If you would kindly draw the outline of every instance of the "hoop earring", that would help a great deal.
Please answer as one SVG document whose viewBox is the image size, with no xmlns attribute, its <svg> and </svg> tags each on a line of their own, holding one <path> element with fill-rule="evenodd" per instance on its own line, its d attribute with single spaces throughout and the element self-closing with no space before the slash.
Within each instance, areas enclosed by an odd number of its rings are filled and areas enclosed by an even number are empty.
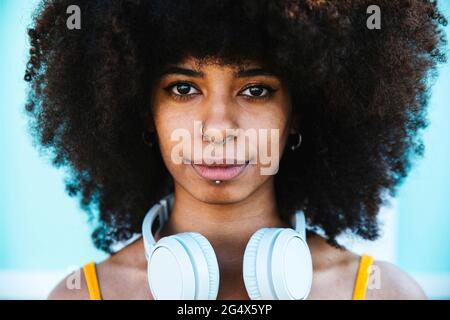
<svg viewBox="0 0 450 320">
<path fill-rule="evenodd" d="M 152 148 L 154 144 L 152 140 L 152 133 L 148 131 L 143 131 L 142 134 L 142 139 L 144 143 L 145 144 L 151 148 Z"/>
<path fill-rule="evenodd" d="M 294 151 L 299 148 L 302 142 L 302 136 L 299 132 L 298 134 L 298 143 L 296 144 L 291 146 L 291 150 Z"/>
</svg>

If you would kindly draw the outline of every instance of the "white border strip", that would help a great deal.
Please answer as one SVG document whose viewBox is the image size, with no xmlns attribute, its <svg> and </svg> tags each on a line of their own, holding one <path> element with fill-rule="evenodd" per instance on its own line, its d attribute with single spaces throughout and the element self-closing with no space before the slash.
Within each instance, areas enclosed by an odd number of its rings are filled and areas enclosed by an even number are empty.
<svg viewBox="0 0 450 320">
<path fill-rule="evenodd" d="M 13 299 L 45 299 L 58 282 L 62 280 L 69 273 L 66 271 L 26 271 L 0 270 L 0 300 Z M 413 273 L 412 275 L 419 283 L 425 291 L 427 295 L 430 299 L 450 299 L 450 273 L 435 274 L 419 273 Z"/>
<path fill-rule="evenodd" d="M 19 300 L 26 299 L 46 299 L 51 290 L 56 286 L 58 282 L 62 280 L 68 273 L 67 271 L 26 271 L 4 270 L 0 270 L 0 299 L 3 300 L 15 299 Z"/>
</svg>

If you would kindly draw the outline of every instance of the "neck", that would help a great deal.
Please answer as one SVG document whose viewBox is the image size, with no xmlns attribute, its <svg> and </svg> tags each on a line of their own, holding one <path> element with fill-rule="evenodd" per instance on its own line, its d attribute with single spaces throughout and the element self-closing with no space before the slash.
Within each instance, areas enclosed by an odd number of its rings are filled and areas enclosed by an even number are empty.
<svg viewBox="0 0 450 320">
<path fill-rule="evenodd" d="M 218 296 L 238 298 L 237 294 L 246 295 L 242 275 L 242 265 L 245 248 L 250 238 L 258 229 L 266 227 L 291 227 L 281 220 L 276 205 L 273 181 L 269 181 L 252 194 L 241 201 L 232 203 L 211 204 L 195 198 L 179 185 L 175 184 L 175 201 L 169 219 L 162 229 L 160 233 L 155 236 L 156 241 L 165 236 L 171 235 L 182 232 L 197 232 L 206 237 L 214 249 L 219 264 L 221 285 Z M 223 285 L 229 283 L 229 286 Z"/>
<path fill-rule="evenodd" d="M 213 246 L 217 244 L 217 249 L 243 243 L 247 243 L 251 235 L 259 229 L 265 227 L 290 227 L 281 220 L 276 206 L 275 195 L 272 183 L 267 183 L 260 188 L 251 195 L 241 201 L 232 203 L 211 204 L 197 199 L 180 186 L 175 183 L 175 201 L 169 219 L 157 237 L 158 239 L 164 236 L 181 232 L 197 232 L 202 234 L 210 241 Z"/>
</svg>

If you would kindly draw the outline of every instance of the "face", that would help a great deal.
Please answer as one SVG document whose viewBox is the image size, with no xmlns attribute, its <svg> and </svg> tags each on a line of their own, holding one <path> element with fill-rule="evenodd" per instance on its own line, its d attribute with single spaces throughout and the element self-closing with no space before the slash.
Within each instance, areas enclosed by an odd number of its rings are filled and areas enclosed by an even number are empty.
<svg viewBox="0 0 450 320">
<path fill-rule="evenodd" d="M 232 203 L 241 201 L 263 186 L 273 185 L 274 179 L 288 134 L 295 131 L 292 125 L 291 117 L 292 107 L 289 93 L 282 80 L 256 62 L 249 62 L 241 65 L 225 66 L 211 61 L 202 63 L 194 58 L 188 58 L 178 64 L 168 66 L 152 87 L 152 125 L 157 134 L 162 157 L 166 166 L 174 180 L 175 188 L 183 188 L 198 200 L 210 203 Z"/>
</svg>

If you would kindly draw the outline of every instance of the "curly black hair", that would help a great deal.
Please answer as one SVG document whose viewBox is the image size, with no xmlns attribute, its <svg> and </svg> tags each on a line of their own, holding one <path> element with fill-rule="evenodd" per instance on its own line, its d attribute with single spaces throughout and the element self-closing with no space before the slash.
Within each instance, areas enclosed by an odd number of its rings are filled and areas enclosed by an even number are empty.
<svg viewBox="0 0 450 320">
<path fill-rule="evenodd" d="M 416 157 L 422 155 L 424 148 L 420 133 L 427 125 L 427 108 L 430 84 L 437 74 L 437 64 L 447 61 L 444 49 L 446 41 L 442 26 L 447 24 L 435 1 L 416 0 L 57 0 L 44 0 L 39 4 L 28 32 L 31 45 L 25 75 L 29 88 L 26 109 L 34 142 L 42 151 L 48 151 L 54 166 L 68 168 L 66 188 L 69 195 L 79 197 L 81 206 L 97 224 L 92 237 L 97 248 L 110 252 L 116 242 L 123 241 L 140 232 L 141 222 L 148 208 L 173 189 L 173 180 L 163 162 L 159 149 L 146 146 L 141 137 L 151 110 L 149 92 L 162 67 L 190 56 L 200 59 L 215 58 L 225 65 L 254 59 L 266 64 L 288 83 L 304 142 L 298 151 L 283 154 L 275 181 L 277 204 L 282 218 L 286 220 L 298 209 L 303 209 L 313 229 L 323 231 L 329 243 L 337 246 L 336 237 L 345 230 L 371 241 L 378 236 L 377 213 L 406 177 Z M 69 30 L 66 24 L 67 7 L 76 4 L 81 10 L 81 29 Z M 381 29 L 370 30 L 366 24 L 368 6 L 374 4 L 381 8 Z"/>
</svg>

